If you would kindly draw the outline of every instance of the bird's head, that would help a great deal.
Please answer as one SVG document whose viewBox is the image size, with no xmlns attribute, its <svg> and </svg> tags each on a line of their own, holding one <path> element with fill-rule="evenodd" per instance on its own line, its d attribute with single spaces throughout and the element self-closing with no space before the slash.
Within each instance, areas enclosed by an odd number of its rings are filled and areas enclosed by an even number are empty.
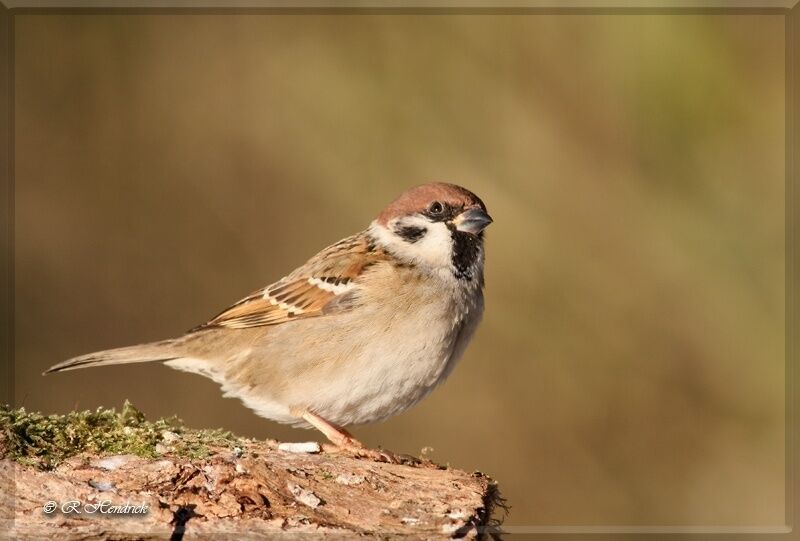
<svg viewBox="0 0 800 541">
<path fill-rule="evenodd" d="M 403 260 L 437 270 L 450 269 L 456 278 L 470 280 L 483 269 L 483 231 L 492 221 L 481 199 L 465 188 L 452 184 L 436 182 L 422 185 L 409 189 L 387 206 L 370 226 L 370 233 L 377 243 Z"/>
</svg>

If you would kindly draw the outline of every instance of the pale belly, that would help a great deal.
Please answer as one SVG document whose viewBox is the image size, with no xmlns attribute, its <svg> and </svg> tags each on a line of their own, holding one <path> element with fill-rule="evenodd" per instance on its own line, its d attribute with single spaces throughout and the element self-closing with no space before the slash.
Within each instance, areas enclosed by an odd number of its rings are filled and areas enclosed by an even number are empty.
<svg viewBox="0 0 800 541">
<path fill-rule="evenodd" d="M 223 383 L 223 389 L 228 396 L 235 396 L 260 415 L 280 422 L 309 427 L 296 416 L 306 408 L 329 421 L 342 426 L 380 421 L 407 409 L 429 394 L 450 372 L 462 323 L 445 328 L 422 324 L 418 322 L 396 323 L 376 336 L 350 329 L 344 331 L 345 339 L 335 337 L 336 331 L 329 333 L 330 343 L 322 360 L 295 358 L 284 361 L 288 377 L 279 382 L 265 374 L 263 379 L 257 375 L 250 380 L 256 385 L 241 385 L 241 380 Z"/>
<path fill-rule="evenodd" d="M 417 338 L 412 342 L 389 334 L 379 343 L 366 348 L 358 355 L 350 359 L 348 368 L 334 367 L 322 372 L 316 380 L 317 393 L 309 404 L 313 411 L 337 424 L 344 425 L 367 423 L 382 420 L 406 410 L 430 393 L 446 376 L 453 352 L 458 329 L 454 328 L 445 333 L 421 326 L 411 335 Z"/>
</svg>

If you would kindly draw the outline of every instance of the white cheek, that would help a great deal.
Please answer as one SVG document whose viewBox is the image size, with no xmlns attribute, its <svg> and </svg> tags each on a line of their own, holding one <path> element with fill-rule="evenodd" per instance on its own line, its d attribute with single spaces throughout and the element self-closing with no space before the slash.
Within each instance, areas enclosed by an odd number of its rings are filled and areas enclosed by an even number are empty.
<svg viewBox="0 0 800 541">
<path fill-rule="evenodd" d="M 385 227 L 373 221 L 368 230 L 378 243 L 402 259 L 413 261 L 419 264 L 439 268 L 450 268 L 452 259 L 452 245 L 451 232 L 444 223 L 432 223 L 424 218 L 417 216 L 410 216 L 390 221 Z M 415 242 L 411 243 L 401 238 L 392 231 L 399 225 L 410 227 L 418 227 L 426 229 L 426 234 Z"/>
<path fill-rule="evenodd" d="M 428 233 L 415 243 L 411 245 L 411 249 L 416 251 L 420 259 L 438 267 L 445 266 L 449 268 L 452 263 L 452 241 L 451 232 L 444 223 L 437 223 L 428 225 Z"/>
</svg>

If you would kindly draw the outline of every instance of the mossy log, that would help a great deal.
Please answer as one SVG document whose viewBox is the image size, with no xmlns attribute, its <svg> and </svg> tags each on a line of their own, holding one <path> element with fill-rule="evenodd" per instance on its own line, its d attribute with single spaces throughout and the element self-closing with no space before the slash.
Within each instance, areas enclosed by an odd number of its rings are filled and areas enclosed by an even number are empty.
<svg viewBox="0 0 800 541">
<path fill-rule="evenodd" d="M 0 531 L 14 538 L 105 539 L 199 539 L 203 538 L 258 539 L 281 533 L 281 539 L 307 538 L 309 534 L 339 536 L 352 535 L 386 537 L 405 535 L 424 538 L 451 537 L 477 538 L 497 532 L 490 515 L 499 496 L 495 483 L 488 476 L 441 467 L 426 460 L 414 460 L 407 464 L 386 464 L 323 449 L 315 444 L 297 446 L 238 438 L 220 431 L 198 431 L 186 429 L 173 420 L 148 421 L 128 404 L 120 411 L 77 412 L 64 416 L 45 416 L 7 408 L 0 409 Z"/>
</svg>

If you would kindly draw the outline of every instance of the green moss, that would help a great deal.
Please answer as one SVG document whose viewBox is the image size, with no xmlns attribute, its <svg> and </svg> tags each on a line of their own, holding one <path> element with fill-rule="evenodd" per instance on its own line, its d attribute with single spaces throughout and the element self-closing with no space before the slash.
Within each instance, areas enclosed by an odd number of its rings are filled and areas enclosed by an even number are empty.
<svg viewBox="0 0 800 541">
<path fill-rule="evenodd" d="M 8 406 L 0 406 L 0 457 L 13 459 L 23 464 L 45 469 L 52 469 L 65 459 L 84 452 L 96 455 L 131 454 L 153 458 L 160 456 L 160 451 L 170 455 L 192 458 L 204 458 L 212 454 L 215 448 L 229 448 L 241 444 L 241 440 L 222 430 L 196 430 L 184 428 L 178 418 L 159 419 L 155 421 L 147 421 L 141 412 L 126 401 L 121 410 L 99 408 L 95 411 L 82 411 L 59 415 L 46 416 L 36 412 L 28 412 L 23 408 L 13 409 Z M 156 448 L 161 443 L 163 447 Z"/>
</svg>

